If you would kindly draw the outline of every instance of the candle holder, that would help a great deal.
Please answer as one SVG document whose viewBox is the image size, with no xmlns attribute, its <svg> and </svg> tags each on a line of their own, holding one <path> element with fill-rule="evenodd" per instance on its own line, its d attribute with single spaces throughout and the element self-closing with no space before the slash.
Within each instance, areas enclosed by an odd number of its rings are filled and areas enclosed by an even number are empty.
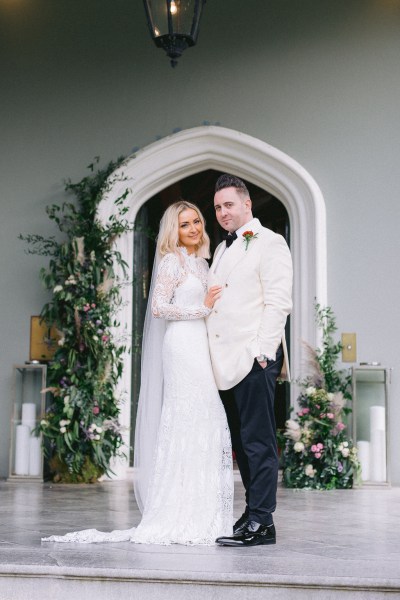
<svg viewBox="0 0 400 600">
<path fill-rule="evenodd" d="M 34 431 L 45 411 L 46 405 L 46 394 L 41 392 L 46 388 L 47 365 L 42 364 L 13 365 L 13 375 L 11 429 L 9 463 L 9 480 L 30 480 L 43 481 L 43 465 L 42 436 Z"/>
<path fill-rule="evenodd" d="M 389 388 L 391 380 L 391 369 L 373 363 L 352 367 L 353 410 L 352 415 L 352 437 L 357 448 L 361 467 L 361 477 L 364 484 L 385 485 L 390 484 L 389 435 Z"/>
</svg>

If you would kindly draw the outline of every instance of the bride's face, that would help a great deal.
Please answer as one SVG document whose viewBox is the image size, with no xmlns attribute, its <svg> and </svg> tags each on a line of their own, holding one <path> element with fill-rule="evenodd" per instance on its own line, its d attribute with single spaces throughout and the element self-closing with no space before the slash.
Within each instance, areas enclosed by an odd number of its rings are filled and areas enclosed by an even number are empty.
<svg viewBox="0 0 400 600">
<path fill-rule="evenodd" d="M 203 233 L 203 228 L 202 223 L 196 211 L 192 209 L 185 209 L 179 214 L 178 221 L 178 229 L 179 245 L 185 247 L 189 254 L 194 252 L 200 241 Z"/>
</svg>

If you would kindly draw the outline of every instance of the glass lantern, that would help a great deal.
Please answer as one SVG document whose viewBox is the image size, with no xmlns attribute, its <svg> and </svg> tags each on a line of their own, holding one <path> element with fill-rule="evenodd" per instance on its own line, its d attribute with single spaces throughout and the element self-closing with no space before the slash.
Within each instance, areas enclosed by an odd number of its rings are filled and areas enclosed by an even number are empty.
<svg viewBox="0 0 400 600">
<path fill-rule="evenodd" d="M 9 480 L 43 480 L 43 465 L 42 436 L 34 431 L 45 412 L 46 404 L 46 394 L 41 392 L 46 386 L 47 366 L 42 364 L 13 365 L 13 384 L 10 447 Z"/>
<path fill-rule="evenodd" d="M 389 444 L 389 387 L 391 379 L 391 369 L 376 365 L 361 365 L 352 367 L 353 403 L 352 426 L 352 436 L 358 450 L 358 456 L 361 466 L 361 476 L 363 483 L 382 485 L 390 483 Z"/>
</svg>

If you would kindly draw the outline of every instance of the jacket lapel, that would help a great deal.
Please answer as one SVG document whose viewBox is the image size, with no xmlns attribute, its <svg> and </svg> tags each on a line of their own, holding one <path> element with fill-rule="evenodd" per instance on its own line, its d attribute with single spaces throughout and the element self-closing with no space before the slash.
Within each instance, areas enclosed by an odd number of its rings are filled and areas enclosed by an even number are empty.
<svg viewBox="0 0 400 600">
<path fill-rule="evenodd" d="M 232 244 L 230 248 L 226 250 L 221 259 L 220 264 L 217 265 L 215 276 L 220 282 L 224 284 L 232 271 L 244 257 L 254 249 L 259 241 L 257 237 L 250 241 L 246 251 L 246 244 L 242 234 L 239 234 L 238 239 Z M 262 227 L 258 219 L 254 219 L 249 225 L 249 229 L 255 234 L 259 233 Z"/>
</svg>

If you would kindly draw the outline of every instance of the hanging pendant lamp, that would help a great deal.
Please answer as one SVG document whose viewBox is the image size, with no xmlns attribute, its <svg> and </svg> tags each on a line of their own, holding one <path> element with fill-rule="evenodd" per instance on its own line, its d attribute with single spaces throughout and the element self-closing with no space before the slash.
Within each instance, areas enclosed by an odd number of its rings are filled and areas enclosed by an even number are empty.
<svg viewBox="0 0 400 600">
<path fill-rule="evenodd" d="M 156 46 L 164 49 L 171 62 L 171 67 L 176 67 L 177 61 L 185 49 L 196 44 L 202 11 L 206 0 L 143 0 L 148 24 L 151 36 Z"/>
</svg>

